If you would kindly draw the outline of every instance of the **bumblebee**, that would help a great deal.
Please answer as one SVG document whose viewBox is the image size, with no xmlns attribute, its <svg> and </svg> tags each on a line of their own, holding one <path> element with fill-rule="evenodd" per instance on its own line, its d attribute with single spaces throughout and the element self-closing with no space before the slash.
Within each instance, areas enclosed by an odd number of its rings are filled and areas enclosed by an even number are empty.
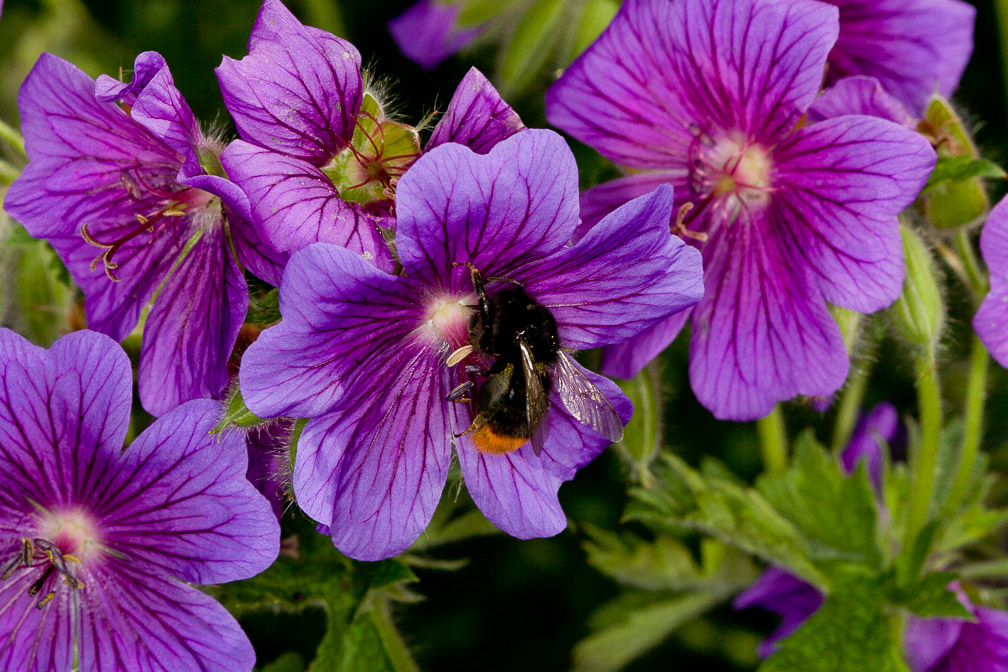
<svg viewBox="0 0 1008 672">
<path fill-rule="evenodd" d="M 476 361 L 490 363 L 485 368 L 470 364 L 464 368 L 470 378 L 454 389 L 446 398 L 450 401 L 467 401 L 472 403 L 474 418 L 470 426 L 462 435 L 469 434 L 476 448 L 485 453 L 500 454 L 512 452 L 530 441 L 535 454 L 539 455 L 548 435 L 551 396 L 555 391 L 569 412 L 581 423 L 591 427 L 611 441 L 620 441 L 623 435 L 623 425 L 611 403 L 560 348 L 556 323 L 549 309 L 538 302 L 519 284 L 509 280 L 510 284 L 488 297 L 482 277 L 475 267 L 468 265 L 479 303 L 469 325 L 468 343 L 450 355 L 446 364 L 453 367 L 471 355 Z"/>
</svg>

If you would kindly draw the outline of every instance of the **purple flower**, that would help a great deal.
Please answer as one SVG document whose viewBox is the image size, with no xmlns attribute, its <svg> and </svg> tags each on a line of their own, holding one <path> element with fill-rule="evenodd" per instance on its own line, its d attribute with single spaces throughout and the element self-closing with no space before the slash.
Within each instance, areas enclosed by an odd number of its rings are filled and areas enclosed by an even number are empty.
<svg viewBox="0 0 1008 672">
<path fill-rule="evenodd" d="M 976 618 L 975 622 L 945 618 L 923 619 L 910 617 L 904 635 L 904 648 L 907 660 L 913 672 L 1008 672 L 1008 612 L 972 605 L 966 595 L 954 585 L 960 601 Z"/>
<path fill-rule="evenodd" d="M 212 584 L 246 578 L 266 569 L 279 554 L 279 526 L 263 497 L 245 480 L 245 446 L 240 434 L 209 435 L 221 412 L 218 401 L 192 400 L 160 418 L 123 451 L 132 400 L 131 366 L 123 351 L 110 339 L 94 332 L 77 332 L 61 338 L 47 352 L 8 330 L 0 330 L 0 669 L 36 672 L 52 670 L 251 670 L 255 659 L 253 648 L 233 617 L 219 603 L 186 583 Z"/>
<path fill-rule="evenodd" d="M 813 123 L 836 117 L 847 115 L 867 115 L 886 119 L 912 130 L 916 129 L 917 121 L 907 110 L 902 103 L 884 90 L 878 80 L 873 77 L 861 76 L 852 76 L 839 79 L 821 94 L 810 106 L 807 113 L 808 122 Z"/>
<path fill-rule="evenodd" d="M 435 0 L 420 0 L 405 12 L 389 22 L 388 27 L 390 33 L 404 55 L 426 70 L 431 70 L 444 60 L 461 50 L 476 39 L 486 27 L 480 25 L 467 28 L 460 28 L 457 22 L 463 7 L 458 3 L 443 4 Z"/>
<path fill-rule="evenodd" d="M 768 657 L 776 650 L 778 642 L 792 634 L 823 604 L 824 597 L 814 586 L 778 567 L 769 567 L 754 584 L 737 596 L 733 603 L 733 607 L 739 610 L 754 607 L 760 607 L 781 616 L 781 624 L 772 634 L 760 643 L 758 651 L 760 656 L 764 658 Z"/>
<path fill-rule="evenodd" d="M 699 255 L 667 231 L 674 201 L 667 186 L 614 212 L 574 245 L 568 245 L 578 223 L 576 163 L 563 140 L 551 131 L 528 130 L 502 141 L 485 155 L 451 142 L 422 156 L 399 183 L 397 248 L 404 274 L 391 276 L 344 248 L 320 243 L 293 254 L 280 291 L 281 324 L 264 331 L 244 355 L 239 381 L 246 404 L 259 416 L 311 417 L 300 437 L 294 467 L 294 494 L 301 509 L 330 530 L 335 546 L 351 557 L 376 560 L 407 548 L 429 523 L 446 481 L 454 446 L 469 493 L 490 522 L 520 538 L 555 535 L 567 522 L 557 498 L 558 487 L 610 443 L 630 414 L 630 403 L 612 382 L 588 371 L 557 349 L 584 349 L 625 340 L 674 311 L 695 303 L 702 293 Z M 545 390 L 537 411 L 515 404 L 515 423 L 537 414 L 532 441 L 486 424 L 475 427 L 472 404 L 447 402 L 450 392 L 471 387 L 474 400 L 510 375 L 501 397 L 534 400 L 530 367 Z M 524 359 L 508 371 L 486 354 L 475 325 L 489 323 L 473 316 L 478 297 L 473 268 L 482 276 L 493 311 L 489 333 L 512 333 L 515 353 L 525 337 L 549 342 L 549 324 L 555 323 L 551 345 L 521 346 Z M 569 384 L 578 387 L 583 405 L 571 404 Z M 552 346 L 553 361 L 539 354 Z"/>
<path fill-rule="evenodd" d="M 929 97 L 936 91 L 947 98 L 955 90 L 973 50 L 974 7 L 959 0 L 825 0 L 839 8 L 839 37 L 828 58 L 827 77 L 832 80 L 851 75 L 866 75 L 878 78 L 884 89 L 906 104 L 915 115 L 922 113 Z"/>
<path fill-rule="evenodd" d="M 207 173 L 201 164 L 213 165 L 222 145 L 201 132 L 161 56 L 149 51 L 136 58 L 133 83 L 124 84 L 103 76 L 97 84 L 75 66 L 47 53 L 41 56 L 19 91 L 19 104 L 29 164 L 7 193 L 4 208 L 34 236 L 49 240 L 84 293 L 89 327 L 122 341 L 134 328 L 148 303 L 155 299 L 146 320 L 139 369 L 139 395 L 144 408 L 158 416 L 186 400 L 217 395 L 227 382 L 226 364 L 247 310 L 248 296 L 242 265 L 270 282 L 278 283 L 284 259 L 263 244 L 239 212 L 248 211 L 243 193 L 221 176 Z"/>
<path fill-rule="evenodd" d="M 421 153 L 415 130 L 387 119 L 375 99 L 365 95 L 358 51 L 351 44 L 324 31 L 302 25 L 279 0 L 265 0 L 249 39 L 249 54 L 238 62 L 226 57 L 217 70 L 226 105 L 243 139 L 232 143 L 221 157 L 230 176 L 249 197 L 254 220 L 262 226 L 265 235 L 278 249 L 294 251 L 315 242 L 336 243 L 366 257 L 382 270 L 391 271 L 395 266 L 384 237 L 394 226 L 395 187 L 399 179 Z M 448 141 L 463 142 L 480 151 L 487 151 L 493 143 L 523 128 L 519 119 L 478 71 L 471 70 L 459 87 L 426 149 Z"/>
<path fill-rule="evenodd" d="M 902 288 L 903 266 L 897 215 L 913 201 L 934 165 L 937 156 L 923 137 L 886 120 L 850 114 L 803 126 L 802 119 L 819 90 L 826 58 L 838 34 L 837 8 L 809 0 L 627 0 L 609 27 L 546 94 L 549 120 L 633 173 L 582 193 L 582 215 L 586 229 L 615 206 L 665 183 L 674 184 L 683 235 L 703 251 L 707 293 L 692 314 L 690 379 L 697 398 L 719 418 L 746 420 L 766 415 L 776 402 L 800 395 L 825 397 L 841 386 L 850 365 L 839 330 L 826 308 L 827 301 L 861 312 L 873 312 L 895 301 Z M 632 342 L 606 349 L 603 372 L 628 378 L 672 341 L 688 317 L 680 313 Z"/>
<path fill-rule="evenodd" d="M 995 360 L 1003 366 L 1008 368 L 1008 198 L 1005 198 L 992 209 L 983 228 L 980 240 L 981 253 L 990 270 L 990 291 L 984 300 L 973 320 L 974 329 Z"/>
<path fill-rule="evenodd" d="M 883 451 L 898 436 L 900 429 L 899 417 L 895 407 L 885 401 L 876 405 L 856 426 L 849 443 L 841 456 L 843 467 L 849 473 L 854 470 L 859 462 L 864 462 L 871 482 L 876 492 L 881 493 L 883 465 Z"/>
</svg>

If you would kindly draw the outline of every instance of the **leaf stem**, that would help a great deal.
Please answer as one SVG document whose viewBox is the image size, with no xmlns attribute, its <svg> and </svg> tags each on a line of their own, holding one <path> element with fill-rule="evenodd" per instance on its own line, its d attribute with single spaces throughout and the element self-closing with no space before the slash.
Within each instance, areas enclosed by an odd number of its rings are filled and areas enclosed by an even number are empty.
<svg viewBox="0 0 1008 672">
<path fill-rule="evenodd" d="M 909 507 L 907 516 L 904 543 L 905 548 L 911 548 L 917 536 L 928 520 L 935 482 L 937 458 L 942 424 L 941 398 L 935 359 L 931 352 L 920 352 L 915 355 L 916 384 L 921 427 L 920 444 L 914 471 L 915 475 L 911 486 Z"/>
<path fill-rule="evenodd" d="M 757 421 L 757 429 L 760 441 L 762 455 L 765 469 L 768 474 L 781 473 L 786 468 L 788 451 L 787 433 L 782 412 L 778 403 L 767 416 Z"/>
</svg>

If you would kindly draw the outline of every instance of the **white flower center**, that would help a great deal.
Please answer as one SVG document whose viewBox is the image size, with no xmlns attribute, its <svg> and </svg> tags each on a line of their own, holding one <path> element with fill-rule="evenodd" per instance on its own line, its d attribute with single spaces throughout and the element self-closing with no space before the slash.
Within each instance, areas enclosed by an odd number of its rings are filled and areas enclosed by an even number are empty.
<svg viewBox="0 0 1008 672">
<path fill-rule="evenodd" d="M 427 318 L 423 328 L 430 341 L 440 346 L 444 346 L 453 351 L 468 341 L 468 327 L 477 297 L 471 294 L 460 296 L 438 297 L 431 301 L 426 314 Z"/>
</svg>

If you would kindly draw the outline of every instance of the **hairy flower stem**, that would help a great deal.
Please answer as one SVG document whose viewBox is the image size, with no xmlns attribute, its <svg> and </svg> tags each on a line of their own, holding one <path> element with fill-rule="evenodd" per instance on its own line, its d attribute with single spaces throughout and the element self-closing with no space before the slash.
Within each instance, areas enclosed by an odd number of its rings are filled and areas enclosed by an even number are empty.
<svg viewBox="0 0 1008 672">
<path fill-rule="evenodd" d="M 757 429 L 760 441 L 761 451 L 766 473 L 775 474 L 783 472 L 787 465 L 788 446 L 786 429 L 779 403 L 767 416 L 757 421 Z"/>
<path fill-rule="evenodd" d="M 857 422 L 867 384 L 872 370 L 877 346 L 877 339 L 870 335 L 863 347 L 859 357 L 853 362 L 846 386 L 838 404 L 832 439 L 832 447 L 835 454 L 839 455 L 847 445 L 852 435 Z"/>
<path fill-rule="evenodd" d="M 920 444 L 914 471 L 916 475 L 911 485 L 911 491 L 904 538 L 904 548 L 910 548 L 927 521 L 935 482 L 937 457 L 942 423 L 941 397 L 935 358 L 931 352 L 919 352 L 914 359 L 920 420 Z"/>
<path fill-rule="evenodd" d="M 970 371 L 964 415 L 965 426 L 963 440 L 960 452 L 960 461 L 956 475 L 943 506 L 943 511 L 950 514 L 955 512 L 965 495 L 971 479 L 975 460 L 981 440 L 989 361 L 988 351 L 975 333 L 972 338 Z"/>
<path fill-rule="evenodd" d="M 988 376 L 989 358 L 987 350 L 977 335 L 972 333 L 970 372 L 964 411 L 965 430 L 960 451 L 960 460 L 957 472 L 949 493 L 943 505 L 943 512 L 951 514 L 957 509 L 965 495 L 971 479 L 976 456 L 982 436 L 983 418 Z M 975 254 L 969 235 L 964 231 L 960 230 L 956 238 L 956 246 L 963 263 L 977 305 L 981 303 L 989 288 L 989 283 L 985 273 Z"/>
<path fill-rule="evenodd" d="M 22 157 L 27 157 L 23 138 L 17 130 L 0 120 L 0 139 L 8 144 L 16 150 Z"/>
</svg>

